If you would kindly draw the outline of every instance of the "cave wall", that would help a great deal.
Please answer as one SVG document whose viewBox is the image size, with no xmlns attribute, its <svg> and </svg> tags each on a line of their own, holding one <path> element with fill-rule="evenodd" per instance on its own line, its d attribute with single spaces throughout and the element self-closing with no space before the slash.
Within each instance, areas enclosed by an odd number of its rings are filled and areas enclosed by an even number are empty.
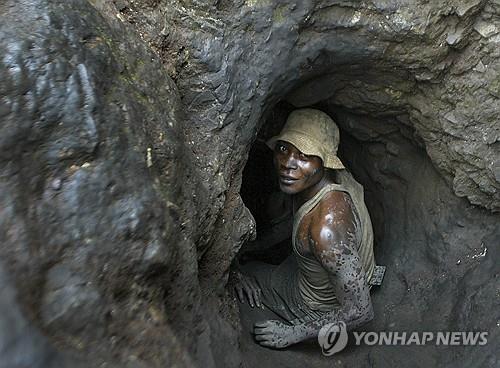
<svg viewBox="0 0 500 368">
<path fill-rule="evenodd" d="M 361 111 L 376 109 L 379 114 L 401 115 L 400 124 L 412 127 L 435 165 L 457 195 L 466 197 L 473 203 L 497 212 L 499 206 L 497 96 L 496 88 L 498 72 L 498 3 L 494 1 L 370 1 L 362 2 L 340 1 L 314 1 L 292 2 L 263 0 L 228 2 L 168 1 L 151 3 L 119 2 L 123 17 L 139 29 L 143 39 L 163 56 L 164 63 L 178 85 L 187 114 L 185 133 L 208 194 L 198 201 L 199 237 L 198 247 L 206 256 L 202 264 L 209 285 L 224 285 L 225 264 L 212 266 L 211 260 L 222 254 L 233 254 L 241 244 L 240 239 L 251 224 L 248 220 L 241 234 L 233 234 L 228 242 L 223 235 L 233 233 L 233 218 L 243 222 L 247 215 L 235 209 L 241 205 L 238 195 L 241 173 L 250 145 L 273 105 L 293 90 L 300 96 L 288 100 L 309 104 L 323 100 L 343 88 L 345 93 L 336 95 L 339 104 Z M 361 89 L 370 91 L 370 100 L 354 105 L 359 99 L 353 98 Z M 212 221 L 217 218 L 225 220 L 214 233 Z"/>
<path fill-rule="evenodd" d="M 394 271 L 390 279 L 398 286 L 411 263 L 392 263 L 396 254 L 411 258 L 416 250 L 400 247 L 400 231 L 411 231 L 418 241 L 419 263 L 429 281 L 438 270 L 451 275 L 445 287 L 467 283 L 464 296 L 472 300 L 476 284 L 494 280 L 477 295 L 485 300 L 498 282 L 493 258 L 498 236 L 492 235 L 500 203 L 500 142 L 498 118 L 499 2 L 492 0 L 448 0 L 300 1 L 257 0 L 237 1 L 131 1 L 75 0 L 69 1 L 27 0 L 0 4 L 4 20 L 0 28 L 1 161 L 1 255 L 26 319 L 47 338 L 47 344 L 83 357 L 91 351 L 96 362 L 136 366 L 180 365 L 239 366 L 235 307 L 226 287 L 230 263 L 244 242 L 255 235 L 255 223 L 239 196 L 243 169 L 251 146 L 274 105 L 284 97 L 295 106 L 318 104 L 335 116 L 344 130 L 363 143 L 394 130 L 405 131 L 403 147 L 420 152 L 411 154 L 415 163 L 426 153 L 430 158 L 424 166 L 439 190 L 430 193 L 425 181 L 411 182 L 412 199 L 423 190 L 427 196 L 424 205 L 402 207 L 373 200 L 382 209 L 387 258 Z M 461 259 L 477 249 L 477 238 L 493 245 L 490 253 L 462 268 L 443 258 L 449 251 Z M 401 208 L 417 216 L 434 215 L 423 226 L 392 224 Z M 450 232 L 457 217 L 465 214 L 471 223 L 446 240 L 442 233 Z M 400 143 L 388 138 L 378 153 L 383 163 Z M 364 175 L 382 199 L 386 186 L 371 178 L 377 170 Z M 453 244 L 459 234 L 475 242 L 456 248 Z M 451 293 L 443 302 L 459 307 Z M 438 257 L 425 245 L 437 242 Z M 407 171 L 392 186 L 409 181 Z M 463 319 L 461 312 L 455 309 L 450 318 Z M 442 207 L 434 207 L 435 199 L 443 197 Z M 373 154 L 360 154 L 368 163 Z M 462 277 L 463 269 L 476 277 Z M 426 293 L 411 295 L 409 302 Z"/>
<path fill-rule="evenodd" d="M 368 207 L 374 223 L 376 260 L 378 264 L 387 265 L 387 270 L 383 285 L 372 293 L 376 318 L 364 329 L 368 331 L 488 331 L 488 344 L 483 347 L 459 347 L 413 346 L 406 349 L 390 349 L 381 346 L 357 349 L 343 358 L 362 367 L 367 360 L 377 365 L 405 366 L 410 355 L 419 358 L 413 365 L 419 367 L 429 366 L 442 367 L 460 366 L 467 367 L 494 367 L 499 363 L 499 357 L 495 347 L 500 339 L 499 314 L 487 312 L 500 310 L 498 295 L 500 268 L 498 264 L 500 231 L 500 216 L 456 196 L 444 178 L 439 173 L 424 150 L 413 142 L 411 132 L 399 130 L 397 121 L 360 117 L 334 106 L 338 123 L 346 129 L 353 118 L 358 122 L 357 127 L 343 132 L 342 157 L 359 181 L 364 184 Z"/>
<path fill-rule="evenodd" d="M 19 334 L 3 328 L 0 333 L 1 367 L 29 366 L 34 367 L 58 366 L 76 365 L 70 360 L 82 361 L 83 366 L 191 366 L 198 340 L 203 349 L 203 330 L 207 328 L 201 314 L 194 245 L 181 231 L 182 184 L 189 187 L 192 168 L 180 134 L 180 100 L 176 87 L 164 71 L 158 59 L 133 32 L 128 31 L 117 21 L 107 20 L 86 1 L 7 1 L 0 4 L 2 19 L 0 35 L 1 159 L 0 208 L 2 287 L 10 291 L 11 298 L 2 299 L 2 310 L 11 309 L 20 315 L 11 320 L 8 314 L 2 314 L 2 322 L 19 326 Z M 69 358 L 60 357 L 50 351 L 68 351 Z M 210 362 L 211 356 L 207 348 L 201 355 Z"/>
</svg>

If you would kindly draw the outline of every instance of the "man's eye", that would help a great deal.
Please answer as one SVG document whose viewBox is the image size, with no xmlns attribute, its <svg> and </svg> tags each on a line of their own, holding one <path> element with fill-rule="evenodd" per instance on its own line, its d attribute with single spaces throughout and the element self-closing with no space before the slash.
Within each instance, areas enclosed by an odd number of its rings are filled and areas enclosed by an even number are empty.
<svg viewBox="0 0 500 368">
<path fill-rule="evenodd" d="M 286 147 L 282 145 L 280 145 L 279 144 L 278 149 L 280 152 L 284 152 L 286 151 Z"/>
</svg>

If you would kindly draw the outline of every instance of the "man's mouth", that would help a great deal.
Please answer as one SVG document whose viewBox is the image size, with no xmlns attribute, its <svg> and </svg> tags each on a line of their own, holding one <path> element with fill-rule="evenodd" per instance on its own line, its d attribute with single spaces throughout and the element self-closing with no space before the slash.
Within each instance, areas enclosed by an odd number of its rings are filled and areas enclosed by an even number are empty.
<svg viewBox="0 0 500 368">
<path fill-rule="evenodd" d="M 284 184 L 292 184 L 298 180 L 298 179 L 293 177 L 284 175 L 280 175 L 279 178 L 280 182 Z"/>
</svg>

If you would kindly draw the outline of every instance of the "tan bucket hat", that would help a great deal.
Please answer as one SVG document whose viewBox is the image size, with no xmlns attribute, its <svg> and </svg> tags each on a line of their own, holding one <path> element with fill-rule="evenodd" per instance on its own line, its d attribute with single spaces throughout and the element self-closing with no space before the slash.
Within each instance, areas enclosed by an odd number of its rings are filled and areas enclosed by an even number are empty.
<svg viewBox="0 0 500 368">
<path fill-rule="evenodd" d="M 333 169 L 344 169 L 345 167 L 337 156 L 337 152 L 339 141 L 339 129 L 333 120 L 325 113 L 315 109 L 306 108 L 293 111 L 288 117 L 285 125 L 278 136 L 274 136 L 266 142 L 267 146 L 274 150 L 275 143 L 279 140 L 285 141 L 291 143 L 304 154 L 319 156 L 323 161 L 323 166 Z"/>
</svg>

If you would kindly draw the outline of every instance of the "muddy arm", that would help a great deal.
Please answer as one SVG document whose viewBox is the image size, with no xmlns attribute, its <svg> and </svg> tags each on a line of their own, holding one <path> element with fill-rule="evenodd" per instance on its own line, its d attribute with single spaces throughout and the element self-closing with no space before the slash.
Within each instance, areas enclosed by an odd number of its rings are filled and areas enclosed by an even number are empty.
<svg viewBox="0 0 500 368">
<path fill-rule="evenodd" d="M 326 324 L 342 322 L 346 323 L 348 329 L 353 329 L 373 319 L 373 310 L 369 290 L 360 258 L 356 250 L 355 225 L 352 207 L 346 195 L 338 193 L 328 212 L 321 215 L 318 221 L 313 222 L 309 234 L 311 251 L 321 264 L 328 272 L 340 306 L 316 320 L 301 322 L 291 326 L 275 321 L 266 321 L 256 325 L 256 334 L 261 335 L 258 339 L 261 345 L 276 348 L 282 348 L 309 338 L 316 337 L 320 329 Z"/>
<path fill-rule="evenodd" d="M 354 329 L 368 322 L 373 319 L 373 309 L 368 286 L 365 280 L 365 274 L 362 268 L 360 259 L 356 251 L 347 243 L 341 242 L 332 249 L 328 251 L 322 251 L 318 256 L 322 261 L 323 266 L 331 273 L 331 278 L 340 306 L 332 311 L 327 313 L 321 318 L 296 325 L 295 331 L 298 342 L 308 338 L 316 337 L 320 329 L 327 324 L 333 323 L 344 322 L 349 330 Z"/>
</svg>

